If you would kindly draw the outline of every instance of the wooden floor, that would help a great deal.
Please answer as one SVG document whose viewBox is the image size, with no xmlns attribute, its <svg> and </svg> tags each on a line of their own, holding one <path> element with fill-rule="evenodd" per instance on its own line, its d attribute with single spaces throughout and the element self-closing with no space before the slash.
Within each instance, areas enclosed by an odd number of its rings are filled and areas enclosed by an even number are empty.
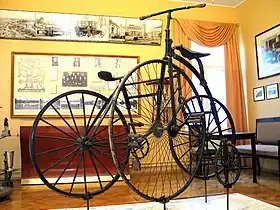
<svg viewBox="0 0 280 210">
<path fill-rule="evenodd" d="M 65 197 L 52 191 L 43 185 L 31 186 L 22 186 L 18 183 L 15 182 L 12 196 L 11 196 L 10 200 L 4 200 L 0 201 L 0 209 L 3 210 L 37 210 L 41 209 L 42 210 L 64 208 L 69 208 L 82 207 L 86 205 L 85 201 L 78 199 Z M 252 184 L 252 175 L 248 172 L 243 172 L 240 181 L 229 191 L 248 195 L 257 199 L 276 205 L 280 207 L 280 184 L 278 179 L 278 175 L 263 173 L 258 180 L 258 184 Z M 137 195 L 131 190 L 130 190 L 126 184 L 121 181 L 104 193 L 95 197 L 90 203 L 91 206 L 99 206 L 121 204 L 128 203 L 147 202 Z M 194 180 L 188 189 L 177 198 L 181 198 L 199 196 L 204 194 L 204 183 L 199 180 Z M 215 178 L 208 182 L 208 194 L 216 194 L 225 192 L 225 189 L 217 183 Z"/>
</svg>

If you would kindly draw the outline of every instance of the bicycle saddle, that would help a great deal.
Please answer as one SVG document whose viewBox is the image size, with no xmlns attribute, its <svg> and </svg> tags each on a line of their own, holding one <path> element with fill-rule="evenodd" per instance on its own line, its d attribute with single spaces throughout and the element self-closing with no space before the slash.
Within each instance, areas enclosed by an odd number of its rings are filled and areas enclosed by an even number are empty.
<svg viewBox="0 0 280 210">
<path fill-rule="evenodd" d="M 101 80 L 108 81 L 114 81 L 119 80 L 123 78 L 123 76 L 121 77 L 113 77 L 111 73 L 107 71 L 100 71 L 99 73 L 98 71 L 98 76 Z"/>
<path fill-rule="evenodd" d="M 182 45 L 177 45 L 179 46 L 175 46 L 172 48 L 179 50 L 182 56 L 188 58 L 190 60 L 195 59 L 193 58 L 198 58 L 208 56 L 211 54 L 209 53 L 204 53 L 196 52 L 186 48 Z"/>
</svg>

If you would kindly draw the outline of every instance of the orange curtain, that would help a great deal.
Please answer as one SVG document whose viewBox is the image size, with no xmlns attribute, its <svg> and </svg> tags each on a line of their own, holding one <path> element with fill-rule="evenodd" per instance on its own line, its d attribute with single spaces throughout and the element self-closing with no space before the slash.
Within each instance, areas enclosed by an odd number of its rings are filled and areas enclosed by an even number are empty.
<svg viewBox="0 0 280 210">
<path fill-rule="evenodd" d="M 225 63 L 226 83 L 226 87 L 227 107 L 231 114 L 233 118 L 235 123 L 236 131 L 247 131 L 246 115 L 245 102 L 244 97 L 242 76 L 239 51 L 237 29 L 237 24 L 225 23 L 219 23 L 204 21 L 189 20 L 179 19 L 173 19 L 173 35 L 174 45 L 182 44 L 189 49 L 190 47 L 191 40 L 201 45 L 204 45 L 210 47 L 215 47 L 219 46 L 224 45 L 225 53 Z"/>
</svg>

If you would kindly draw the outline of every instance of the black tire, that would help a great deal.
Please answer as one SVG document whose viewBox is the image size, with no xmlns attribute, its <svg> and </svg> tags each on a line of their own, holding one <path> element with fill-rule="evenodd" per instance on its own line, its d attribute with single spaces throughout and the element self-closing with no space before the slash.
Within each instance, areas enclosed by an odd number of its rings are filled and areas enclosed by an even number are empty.
<svg viewBox="0 0 280 210">
<path fill-rule="evenodd" d="M 216 108 L 211 107 L 211 97 L 207 95 L 200 95 L 199 97 L 202 104 L 204 113 L 205 121 L 206 134 L 205 145 L 201 161 L 202 161 L 200 167 L 195 176 L 197 178 L 204 179 L 208 179 L 214 177 L 216 172 L 215 165 L 215 156 L 220 145 L 222 138 L 222 133 L 225 132 L 230 133 L 232 138 L 228 140 L 233 144 L 235 144 L 235 127 L 234 122 L 230 113 L 226 107 L 218 100 L 216 98 L 212 98 Z M 184 106 L 184 110 L 183 110 L 186 114 L 196 112 L 202 112 L 201 108 L 199 107 L 197 98 L 195 96 L 186 100 Z M 178 156 L 175 152 L 174 157 L 177 163 L 188 173 L 190 173 L 188 164 L 178 159 Z M 203 131 L 199 130 L 195 125 L 189 129 L 192 130 L 192 133 L 198 133 L 199 135 L 203 135 Z M 215 120 L 213 111 L 215 108 L 219 119 Z M 171 148 L 175 147 L 171 143 Z M 220 129 L 217 128 L 220 127 Z"/>
<path fill-rule="evenodd" d="M 230 143 L 229 143 L 227 147 L 228 147 L 228 155 L 227 153 L 228 158 L 227 159 L 223 157 L 224 154 L 223 147 L 220 147 L 217 152 L 215 157 L 215 161 L 216 165 L 215 164 L 216 172 L 216 176 L 218 180 L 224 187 L 234 185 L 238 180 L 240 176 L 241 172 L 241 158 L 239 153 L 235 146 Z M 226 182 L 225 173 L 225 164 L 228 164 L 228 183 Z"/>
<path fill-rule="evenodd" d="M 107 131 L 107 122 L 103 128 L 98 123 L 102 123 L 106 115 L 106 108 L 109 103 L 109 99 L 98 93 L 86 90 L 74 90 L 61 94 L 50 101 L 41 109 L 34 122 L 30 137 L 30 154 L 33 165 L 38 175 L 45 185 L 56 192 L 67 196 L 86 199 L 87 200 L 106 191 L 119 179 L 119 175 L 116 170 L 111 155 L 110 146 Z M 120 134 L 126 136 L 128 132 L 125 119 L 119 110 L 115 111 L 120 120 L 117 122 L 121 124 Z M 39 126 L 45 125 L 48 130 L 47 136 L 40 133 Z M 47 118 L 49 114 L 56 114 L 57 119 L 53 119 Z M 92 186 L 91 182 L 97 182 L 99 186 Z M 63 179 L 70 178 L 70 183 Z M 61 170 L 56 174 L 55 170 Z M 55 179 L 50 180 L 50 176 Z M 47 157 L 48 161 L 44 161 Z"/>
<path fill-rule="evenodd" d="M 165 60 L 149 60 L 138 65 L 125 76 L 120 85 L 113 96 L 110 114 L 109 131 L 110 140 L 113 159 L 119 173 L 123 179 L 134 192 L 146 199 L 159 202 L 164 203 L 177 196 L 185 190 L 191 183 L 198 167 L 194 168 L 191 174 L 185 173 L 174 161 L 172 152 L 170 149 L 170 142 L 176 141 L 175 137 L 170 137 L 168 127 L 171 118 L 170 111 L 171 96 L 167 86 L 162 87 L 163 95 L 160 110 L 160 121 L 155 125 L 155 115 L 157 106 L 157 93 L 159 89 L 158 85 L 160 74 L 162 68 L 167 68 Z M 115 107 L 124 106 L 129 118 L 130 128 L 129 140 L 130 144 L 127 146 L 125 154 L 120 153 L 116 144 L 116 133 L 113 132 L 114 126 L 111 122 L 114 122 Z M 188 96 L 192 91 L 197 97 L 197 92 L 188 76 L 177 66 L 173 65 L 174 77 L 174 96 L 177 104 L 186 99 L 182 99 L 183 89 Z M 201 143 L 197 152 L 197 160 L 200 162 L 204 140 L 202 135 Z M 126 172 L 132 167 L 135 171 L 132 175 Z M 136 101 L 137 106 L 130 108 L 132 103 Z M 123 90 L 127 90 L 127 97 L 124 96 Z M 163 81 L 168 85 L 168 78 Z M 130 158 L 130 160 L 123 159 L 123 156 Z M 132 165 L 126 165 L 127 161 Z M 184 134 L 185 131 L 179 130 Z M 159 129 L 157 131 L 155 126 Z"/>
</svg>

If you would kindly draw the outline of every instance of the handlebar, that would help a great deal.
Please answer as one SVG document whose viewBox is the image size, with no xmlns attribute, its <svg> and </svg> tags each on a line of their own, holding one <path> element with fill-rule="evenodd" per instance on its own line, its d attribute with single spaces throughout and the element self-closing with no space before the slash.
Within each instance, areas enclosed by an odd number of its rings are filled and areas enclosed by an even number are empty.
<svg viewBox="0 0 280 210">
<path fill-rule="evenodd" d="M 197 8 L 203 8 L 207 5 L 204 3 L 200 3 L 202 4 L 197 4 L 188 6 L 180 7 L 166 10 L 159 12 L 144 16 L 139 17 L 140 20 L 144 20 L 151 17 L 157 16 L 162 14 L 169 13 L 176 11 L 188 9 Z"/>
</svg>

